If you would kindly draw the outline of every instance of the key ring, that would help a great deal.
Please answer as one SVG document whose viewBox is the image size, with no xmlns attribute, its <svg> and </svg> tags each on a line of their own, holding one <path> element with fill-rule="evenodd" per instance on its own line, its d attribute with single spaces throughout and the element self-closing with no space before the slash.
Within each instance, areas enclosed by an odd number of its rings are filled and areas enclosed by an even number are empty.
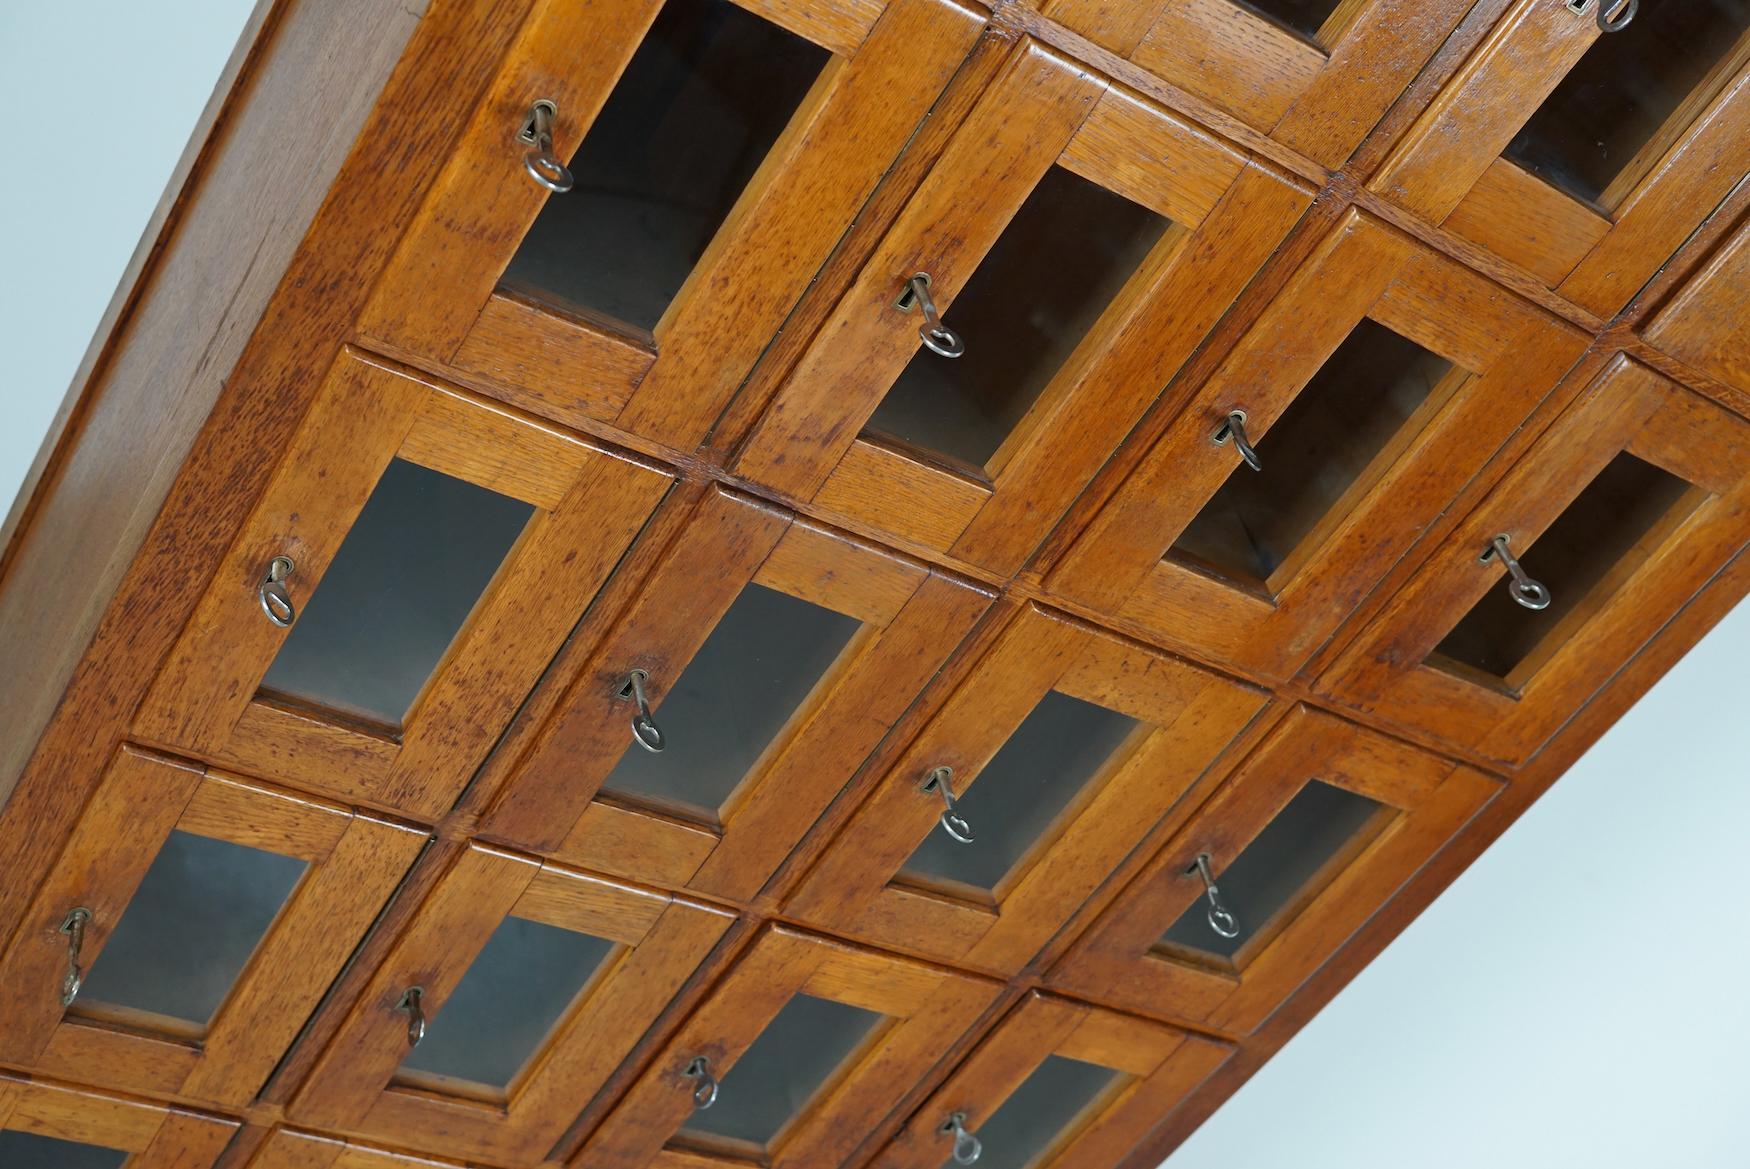
<svg viewBox="0 0 1750 1169">
<path fill-rule="evenodd" d="M 525 169 L 537 184 L 555 193 L 565 193 L 572 189 L 574 182 L 571 172 L 553 151 L 552 125 L 557 113 L 556 105 L 549 100 L 539 99 L 530 106 L 517 140 L 533 147 L 522 156 Z"/>
<path fill-rule="evenodd" d="M 951 787 L 953 772 L 951 767 L 942 766 L 934 769 L 928 774 L 919 789 L 925 792 L 940 793 L 945 807 L 939 818 L 939 823 L 950 838 L 959 843 L 973 843 L 974 835 L 970 824 L 957 810 L 958 799 Z"/>
<path fill-rule="evenodd" d="M 931 278 L 928 273 L 918 272 L 908 280 L 905 292 L 897 305 L 908 313 L 913 307 L 921 309 L 924 319 L 918 330 L 918 334 L 924 345 L 933 352 L 945 358 L 958 358 L 966 352 L 964 342 L 956 332 L 943 323 L 929 292 Z"/>
<path fill-rule="evenodd" d="M 953 1134 L 952 1160 L 958 1165 L 971 1165 L 978 1161 L 982 1153 L 982 1143 L 975 1133 L 966 1127 L 966 1114 L 962 1111 L 956 1111 L 950 1115 L 939 1131 Z"/>
<path fill-rule="evenodd" d="M 711 1073 L 708 1057 L 698 1056 L 691 1060 L 683 1071 L 683 1077 L 699 1081 L 692 1091 L 693 1104 L 696 1111 L 703 1111 L 708 1109 L 716 1102 L 719 1091 L 719 1083 Z"/>
<path fill-rule="evenodd" d="M 1201 878 L 1209 904 L 1207 918 L 1209 924 L 1216 934 L 1227 939 L 1234 939 L 1241 933 L 1236 917 L 1221 901 L 1218 888 L 1212 875 L 1210 855 L 1205 852 L 1197 855 L 1192 868 Z"/>
<path fill-rule="evenodd" d="M 1541 610 L 1548 607 L 1552 599 L 1547 587 L 1529 576 L 1509 550 L 1509 535 L 1499 533 L 1479 557 L 1479 562 L 1485 563 L 1498 556 L 1509 573 L 1508 591 L 1513 600 L 1523 607 L 1532 610 Z"/>
<path fill-rule="evenodd" d="M 258 598 L 265 614 L 273 624 L 282 628 L 290 627 L 296 619 L 296 608 L 285 583 L 295 570 L 293 559 L 283 555 L 277 555 L 271 559 L 266 573 L 258 587 Z"/>
<path fill-rule="evenodd" d="M 644 669 L 633 669 L 617 691 L 620 697 L 633 699 L 636 708 L 630 720 L 633 739 L 640 746 L 653 753 L 661 753 L 666 745 L 665 735 L 654 719 L 645 688 L 649 676 Z"/>
<path fill-rule="evenodd" d="M 1224 445 L 1231 439 L 1244 462 L 1254 471 L 1261 472 L 1262 468 L 1261 460 L 1256 450 L 1249 441 L 1245 428 L 1247 417 L 1245 410 L 1235 409 L 1229 412 L 1225 421 L 1212 435 L 1212 442 L 1216 445 Z"/>
</svg>

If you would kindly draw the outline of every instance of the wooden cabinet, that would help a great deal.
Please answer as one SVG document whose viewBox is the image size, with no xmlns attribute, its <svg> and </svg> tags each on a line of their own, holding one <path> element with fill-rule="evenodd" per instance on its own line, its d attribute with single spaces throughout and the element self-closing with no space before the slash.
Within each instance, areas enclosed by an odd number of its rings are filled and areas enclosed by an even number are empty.
<svg viewBox="0 0 1750 1169">
<path fill-rule="evenodd" d="M 1146 1014 L 1243 1033 L 1252 1031 L 1500 789 L 1499 780 L 1305 707 L 1292 712 L 1245 760 L 1051 972 L 1048 984 Z"/>
<path fill-rule="evenodd" d="M 675 1169 L 707 1162 L 716 1165 L 816 1166 L 842 1164 L 996 999 L 998 984 L 774 926 L 766 931 L 663 1049 L 570 1163 L 575 1169 L 598 1165 Z"/>
<path fill-rule="evenodd" d="M 1308 192 L 1222 141 L 1029 40 L 1017 47 L 782 384 L 733 463 L 737 475 L 856 523 L 1003 575 L 1018 568 L 1310 203 Z"/>
<path fill-rule="evenodd" d="M 1346 5 L 1335 0 L 1259 0 L 1254 4 L 1230 0 L 1132 0 L 1035 0 L 1045 16 L 1329 168 L 1343 163 L 1467 13 L 1472 0 L 1441 0 L 1425 4 L 1370 0 Z"/>
<path fill-rule="evenodd" d="M 402 1146 L 516 1164 L 538 1162 L 688 981 L 733 921 L 732 915 L 472 843 L 463 849 L 372 976 L 289 1111 L 301 1123 L 370 1134 Z"/>
<path fill-rule="evenodd" d="M 1025 966 L 1158 820 L 1171 809 L 1264 705 L 1262 693 L 1041 608 L 1026 608 L 890 770 L 785 908 L 807 921 L 895 948 L 1008 975 Z"/>
<path fill-rule="evenodd" d="M 1088 608 L 1134 622 L 1158 640 L 1266 678 L 1289 677 L 1325 641 L 1579 357 L 1586 337 L 1392 229 L 1353 212 L 1300 271 L 1199 391 L 1048 578 L 1047 590 Z"/>
<path fill-rule="evenodd" d="M 1622 307 L 1750 168 L 1750 6 L 1739 0 L 1687 0 L 1641 5 L 1629 25 L 1614 33 L 1600 33 L 1595 8 L 1602 2 L 1620 19 L 1625 5 L 1604 0 L 1517 0 L 1408 133 L 1369 185 L 1386 198 L 1525 270 L 1579 306 L 1606 318 Z"/>
<path fill-rule="evenodd" d="M 485 834 L 602 870 L 745 902 L 755 895 L 951 653 L 989 602 L 989 593 L 907 559 L 739 495 L 713 488 L 625 611 L 597 643 L 551 722 L 541 732 L 481 825 Z M 648 716 L 656 737 L 633 726 Z"/>
<path fill-rule="evenodd" d="M 825 6 L 774 0 L 613 0 L 581 6 L 566 0 L 538 0 L 524 23 L 358 324 L 372 343 L 443 362 L 485 381 L 499 397 L 564 422 L 603 421 L 685 448 L 700 441 L 960 63 L 984 23 L 975 10 L 943 0 L 870 0 Z M 534 161 L 537 102 L 551 110 L 547 162 Z"/>
<path fill-rule="evenodd" d="M 1630 0 L 447 0 L 446 4 L 279 4 L 255 23 L 152 243 L 142 248 L 0 554 L 0 1082 L 0 1169 L 940 1169 L 980 1147 L 983 1169 L 1144 1169 L 1182 1140 L 1750 587 L 1750 356 L 1741 309 L 1750 272 L 1750 0 Z"/>
<path fill-rule="evenodd" d="M 426 841 L 423 834 L 305 797 L 275 791 L 232 776 L 129 748 L 114 758 L 100 788 L 0 961 L 0 1060 L 103 1086 L 242 1106 L 262 1087 Z"/>
<path fill-rule="evenodd" d="M 80 1088 L 67 1087 L 0 1074 L 0 1163 L 12 1169 L 204 1169 L 213 1166 L 238 1127 L 237 1122 L 177 1108 L 160 1106 Z"/>
<path fill-rule="evenodd" d="M 1027 995 L 913 1116 L 897 1138 L 871 1163 L 873 1169 L 938 1169 L 943 1165 L 979 1163 L 1052 1169 L 1116 1169 L 1143 1135 L 1232 1054 L 1230 1046 L 1185 1031 L 1034 991 Z"/>
<path fill-rule="evenodd" d="M 669 486 L 671 474 L 349 350 L 345 351 L 152 688 L 135 726 L 140 738 L 225 762 L 306 789 L 434 820 L 449 807 Z"/>
<path fill-rule="evenodd" d="M 1750 394 L 1750 334 L 1743 319 L 1744 289 L 1750 278 L 1750 220 L 1746 222 L 1653 318 L 1644 331 L 1645 338 L 1657 347 L 1741 393 Z"/>
<path fill-rule="evenodd" d="M 1523 764 L 1750 539 L 1745 507 L 1750 494 L 1750 422 L 1620 356 L 1561 415 L 1317 683 L 1327 695 L 1427 737 L 1511 766 Z"/>
</svg>

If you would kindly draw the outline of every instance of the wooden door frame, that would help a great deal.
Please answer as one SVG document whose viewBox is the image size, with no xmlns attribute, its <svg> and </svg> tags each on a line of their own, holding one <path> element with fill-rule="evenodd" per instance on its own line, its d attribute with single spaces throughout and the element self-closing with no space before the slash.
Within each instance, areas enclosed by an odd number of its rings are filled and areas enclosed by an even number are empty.
<svg viewBox="0 0 1750 1169">
<path fill-rule="evenodd" d="M 312 790 L 435 821 L 451 804 L 673 481 L 673 473 L 351 350 L 344 350 L 310 413 L 159 674 L 134 724 L 143 741 L 211 758 Z M 289 632 L 264 616 L 257 589 L 272 557 L 290 555 L 295 567 L 286 584 L 300 609 L 316 588 L 386 466 L 399 457 L 531 505 L 535 512 L 397 730 L 365 727 L 317 709 L 281 704 L 259 693 L 260 683 Z"/>
<path fill-rule="evenodd" d="M 1619 354 L 1565 410 L 1314 684 L 1330 701 L 1372 714 L 1434 744 L 1451 744 L 1506 767 L 1520 767 L 1750 539 L 1750 448 L 1744 419 Z M 1580 609 L 1563 618 L 1510 678 L 1496 684 L 1427 663 L 1435 646 L 1484 594 L 1503 583 L 1499 562 L 1478 560 L 1497 533 L 1509 534 L 1513 551 L 1535 570 L 1535 541 L 1619 451 L 1629 453 L 1691 484 L 1690 495 L 1632 553 L 1639 563 L 1625 576 L 1616 571 L 1597 584 Z"/>
<path fill-rule="evenodd" d="M 601 110 L 662 5 L 660 0 L 627 0 L 582 6 L 562 0 L 538 0 L 406 235 L 358 324 L 359 335 L 385 351 L 426 358 L 486 380 L 495 396 L 571 425 L 607 422 L 684 450 L 700 443 L 876 184 L 955 72 L 986 22 L 980 11 L 948 0 L 866 0 L 831 6 L 800 5 L 782 0 L 731 0 L 742 8 L 834 55 L 652 334 L 500 285 L 500 277 L 550 194 L 525 174 L 516 132 L 537 98 L 557 104 L 554 152 L 568 160 Z"/>
<path fill-rule="evenodd" d="M 996 1000 L 1001 988 L 996 983 L 779 926 L 769 926 L 674 1035 L 568 1163 L 575 1169 L 602 1164 L 673 1169 L 697 1165 L 701 1156 L 667 1144 L 693 1111 L 692 1094 L 698 1083 L 683 1073 L 695 1057 L 704 1056 L 720 1080 L 790 999 L 800 992 L 885 1015 L 888 1019 L 780 1135 L 766 1163 L 777 1169 L 840 1163 L 882 1126 L 884 1119 Z M 721 1156 L 710 1161 L 727 1169 L 747 1162 Z"/>
<path fill-rule="evenodd" d="M 785 498 L 810 501 L 814 509 L 1000 574 L 1016 571 L 1311 203 L 1311 191 L 1216 137 L 1024 37 L 1009 56 L 783 382 L 735 455 L 732 472 Z M 860 433 L 919 346 L 919 316 L 894 303 L 913 273 L 929 272 L 933 298 L 943 315 L 1042 176 L 1055 164 L 1166 217 L 1172 224 L 984 468 L 952 467 L 932 453 Z"/>
<path fill-rule="evenodd" d="M 1234 1049 L 1224 1042 L 1155 1022 L 1036 991 L 1030 991 L 979 1044 L 871 1164 L 869 1169 L 938 1169 L 948 1163 L 953 1138 L 943 1129 L 947 1118 L 959 1112 L 973 1135 L 1048 1056 L 1060 1056 L 1111 1069 L 1126 1078 L 1106 1094 L 1092 1115 L 1083 1115 L 1055 1138 L 1047 1156 L 1034 1162 L 1034 1169 L 1114 1169 L 1155 1125 L 1232 1055 Z"/>
<path fill-rule="evenodd" d="M 1351 210 L 1203 385 L 1199 386 L 1158 441 L 1046 577 L 1047 593 L 1140 627 L 1155 641 L 1272 681 L 1293 676 L 1358 606 L 1586 350 L 1586 336 L 1381 222 Z M 1259 592 L 1170 557 L 1172 544 L 1239 465 L 1232 446 L 1209 441 L 1233 409 L 1243 409 L 1252 442 L 1260 441 L 1354 328 L 1369 318 L 1473 375 L 1437 388 Z"/>
<path fill-rule="evenodd" d="M 1048 974 L 1046 985 L 1127 1010 L 1244 1035 L 1254 1030 L 1503 787 L 1494 777 L 1302 705 L 1288 714 L 1143 869 Z M 1196 964 L 1155 949 L 1158 939 L 1182 913 L 1205 897 L 1194 861 L 1207 853 L 1218 885 L 1222 872 L 1306 783 L 1314 779 L 1365 796 L 1382 805 L 1373 825 L 1309 882 L 1309 887 L 1247 943 L 1232 970 Z"/>
<path fill-rule="evenodd" d="M 754 897 L 968 633 L 991 600 L 990 592 L 872 544 L 849 537 L 759 501 L 713 486 L 568 686 L 557 712 L 536 735 L 481 822 L 481 835 L 611 873 L 742 902 Z M 727 805 L 720 830 L 598 794 L 600 785 L 633 743 L 627 726 L 634 706 L 619 695 L 632 668 L 646 670 L 649 699 L 660 721 L 664 697 L 745 586 L 755 583 L 858 619 L 863 626 L 743 779 Z"/>
<path fill-rule="evenodd" d="M 129 1152 L 122 1169 L 207 1169 L 216 1163 L 240 1125 L 235 1120 L 198 1113 L 180 1107 L 152 1104 L 83 1088 L 25 1079 L 0 1071 L 0 1131 L 10 1130 Z"/>
<path fill-rule="evenodd" d="M 0 963 L 0 1016 L 8 1021 L 0 1042 L 0 1058 L 107 1087 L 164 1095 L 182 1095 L 240 1108 L 254 1098 L 426 843 L 424 833 L 175 759 L 124 746 L 116 758 Z M 60 930 L 73 907 L 88 909 L 80 950 L 80 967 L 90 970 L 173 829 L 305 860 L 304 873 L 209 1023 L 185 1033 L 157 1029 L 172 1022 L 111 1010 L 89 1015 L 62 1006 L 57 993 L 68 967 L 69 937 Z"/>
<path fill-rule="evenodd" d="M 1032 604 L 1024 608 L 895 763 L 786 903 L 785 911 L 805 921 L 900 950 L 1010 976 L 1024 968 L 1158 820 L 1186 795 L 1264 707 L 1266 695 L 1189 663 Z M 936 767 L 951 766 L 953 792 L 961 797 L 977 783 L 982 769 L 1043 697 L 1054 691 L 1119 712 L 1141 724 L 1071 801 L 1059 819 L 996 886 L 989 905 L 893 882 L 919 843 L 941 828 L 942 796 L 919 787 Z"/>
<path fill-rule="evenodd" d="M 1433 225 L 1441 226 L 1523 268 L 1572 303 L 1603 319 L 1619 311 L 1722 200 L 1750 166 L 1750 60 L 1740 54 L 1738 68 L 1709 78 L 1702 100 L 1691 99 L 1672 116 L 1682 123 L 1665 127 L 1608 193 L 1609 210 L 1589 205 L 1527 172 L 1501 152 L 1600 34 L 1590 6 L 1581 14 L 1543 0 L 1517 0 L 1395 147 L 1368 184 L 1368 189 Z"/>
<path fill-rule="evenodd" d="M 289 1116 L 306 1124 L 371 1135 L 401 1146 L 495 1161 L 533 1162 L 542 1158 L 683 988 L 735 921 L 730 913 L 474 843 L 461 852 L 370 976 L 291 1104 Z M 603 962 L 551 1033 L 512 1080 L 501 1104 L 394 1082 L 408 1049 L 409 1014 L 401 1005 L 408 986 L 420 986 L 428 1027 L 442 1026 L 442 1008 L 499 925 L 512 915 L 614 941 L 620 948 Z"/>
</svg>

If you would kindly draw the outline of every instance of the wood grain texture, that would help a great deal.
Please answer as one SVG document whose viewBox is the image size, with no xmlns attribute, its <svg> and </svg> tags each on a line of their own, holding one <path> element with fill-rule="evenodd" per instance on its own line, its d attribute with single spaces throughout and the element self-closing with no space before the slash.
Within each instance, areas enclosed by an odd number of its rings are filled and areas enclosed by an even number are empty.
<svg viewBox="0 0 1750 1169">
<path fill-rule="evenodd" d="M 1244 1034 L 1257 1026 L 1500 788 L 1497 780 L 1303 707 L 1286 718 L 1232 774 L 1049 974 L 1047 983 L 1151 1016 L 1202 1024 Z M 1385 826 L 1315 878 L 1284 919 L 1269 923 L 1239 951 L 1233 969 L 1196 964 L 1155 947 L 1163 931 L 1204 894 L 1193 860 L 1207 853 L 1216 878 L 1308 780 L 1315 779 L 1381 803 Z"/>
<path fill-rule="evenodd" d="M 1648 341 L 1690 365 L 1740 389 L 1750 391 L 1750 342 L 1742 317 L 1745 287 L 1750 281 L 1750 224 L 1738 231 L 1650 322 L 1644 332 Z"/>
<path fill-rule="evenodd" d="M 1746 422 L 1641 366 L 1619 357 L 1575 401 L 1316 684 L 1327 695 L 1443 742 L 1463 745 L 1505 765 L 1522 766 L 1750 537 L 1744 515 L 1750 455 L 1740 444 Z M 1478 554 L 1498 532 L 1507 532 L 1521 556 L 1604 466 L 1624 450 L 1695 487 L 1556 625 L 1506 678 L 1492 683 L 1430 659 L 1434 647 L 1484 593 L 1500 585 L 1497 565 L 1479 563 Z"/>
</svg>

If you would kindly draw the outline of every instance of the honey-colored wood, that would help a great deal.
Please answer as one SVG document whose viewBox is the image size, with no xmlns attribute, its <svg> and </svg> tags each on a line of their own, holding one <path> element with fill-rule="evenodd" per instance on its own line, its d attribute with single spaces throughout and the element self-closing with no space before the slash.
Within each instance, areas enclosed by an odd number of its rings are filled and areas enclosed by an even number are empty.
<svg viewBox="0 0 1750 1169">
<path fill-rule="evenodd" d="M 887 946 L 1006 975 L 1018 973 L 1158 819 L 1194 786 L 1202 773 L 1264 704 L 1262 694 L 1033 606 L 1025 609 L 888 773 L 785 908 L 803 920 Z M 941 828 L 942 796 L 920 788 L 935 767 L 951 767 L 957 797 L 976 787 L 982 770 L 1043 697 L 1054 691 L 1118 712 L 1140 724 L 992 890 L 939 887 L 901 871 L 920 842 Z"/>
<path fill-rule="evenodd" d="M 1514 766 L 1521 765 L 1750 538 L 1744 518 L 1750 460 L 1744 420 L 1624 358 L 1618 358 L 1565 412 L 1317 683 L 1322 693 L 1430 738 Z M 1542 640 L 1507 678 L 1496 680 L 1429 658 L 1451 628 L 1485 593 L 1502 585 L 1500 565 L 1478 559 L 1497 533 L 1507 533 L 1515 553 L 1536 576 L 1535 541 L 1612 458 L 1625 451 L 1688 484 L 1688 491 Z"/>
<path fill-rule="evenodd" d="M 1291 713 L 1233 773 L 1048 976 L 1047 984 L 1145 1014 L 1243 1033 L 1253 1030 L 1500 788 L 1499 780 L 1305 707 Z M 1267 923 L 1241 950 L 1233 969 L 1199 964 L 1157 948 L 1157 940 L 1182 913 L 1205 896 L 1193 862 L 1206 852 L 1219 885 L 1221 872 L 1310 779 L 1360 794 L 1382 805 L 1376 829 L 1330 871 L 1322 872 L 1278 920 Z"/>
<path fill-rule="evenodd" d="M 726 913 L 473 844 L 462 854 L 376 972 L 289 1111 L 296 1121 L 370 1135 L 429 1152 L 517 1163 L 535 1162 L 544 1155 L 722 937 L 734 918 Z M 514 1079 L 501 1100 L 486 1102 L 397 1074 L 407 1052 L 408 1013 L 397 1008 L 407 987 L 421 986 L 429 1029 L 443 1027 L 443 1005 L 504 917 L 520 917 L 614 941 L 619 947 Z"/>
<path fill-rule="evenodd" d="M 1597 35 L 1590 16 L 1541 0 L 1342 0 L 1318 30 L 1297 30 L 1237 1 L 712 0 L 793 33 L 831 56 L 658 324 L 634 328 L 506 274 L 548 196 L 528 180 L 514 132 L 535 96 L 557 101 L 561 156 L 588 132 L 663 5 L 654 0 L 453 2 L 347 8 L 312 0 L 258 12 L 125 294 L 112 309 L 0 559 L 0 654 L 15 716 L 0 771 L 0 1125 L 128 1150 L 130 1169 L 390 1169 L 397 1166 L 940 1166 L 950 1111 L 979 1130 L 1049 1054 L 1125 1076 L 1034 1165 L 1150 1169 L 1392 938 L 1744 590 L 1744 211 L 1750 152 L 1750 40 L 1735 47 L 1593 205 L 1505 159 L 1502 148 Z M 282 640 L 253 595 L 268 556 L 294 555 L 293 597 L 308 602 L 387 464 L 398 457 L 529 504 L 537 514 L 399 726 L 378 725 L 261 687 Z M 1093 324 L 1066 328 L 1038 402 L 980 466 L 883 436 L 870 417 L 917 348 L 918 315 L 895 307 L 906 278 L 925 270 L 947 319 L 1045 177 L 1092 185 L 1172 222 Z M 1237 403 L 1269 461 L 1285 413 L 1361 321 L 1389 329 L 1457 366 L 1266 581 L 1238 580 L 1171 547 L 1235 464 L 1211 432 Z M 848 616 L 862 627 L 715 813 L 606 785 L 629 740 L 626 671 L 648 669 L 659 722 L 679 714 L 672 687 L 750 585 Z M 208 1027 L 83 998 L 60 1010 L 67 907 L 92 909 L 81 962 L 90 968 L 173 830 L 308 860 L 310 868 Z M 1144 723 L 990 889 L 904 872 L 943 808 L 919 783 L 938 762 L 987 797 L 996 753 L 1050 690 Z M 611 940 L 616 952 L 502 1090 L 405 1069 L 410 981 L 437 1029 L 498 925 L 513 917 Z M 1556 518 L 1622 452 L 1688 484 L 1502 679 L 1437 650 L 1502 573 L 1478 549 L 1501 531 L 1533 575 L 1547 570 Z M 1218 878 L 1313 778 L 1386 804 L 1230 962 L 1157 942 L 1202 889 L 1187 859 L 1208 851 Z M 686 1131 L 694 1054 L 724 1074 L 798 993 L 889 1016 L 767 1150 Z"/>
<path fill-rule="evenodd" d="M 739 476 L 1003 575 L 1016 570 L 1307 206 L 1307 192 L 1217 139 L 1128 92 L 1114 88 L 1035 42 L 1025 41 L 1013 54 L 804 354 L 733 464 Z M 920 347 L 918 314 L 894 306 L 913 272 L 929 273 L 933 299 L 952 324 L 952 301 L 1049 168 L 1055 164 L 1165 216 L 1172 224 L 982 468 L 930 452 L 912 451 L 863 427 Z M 974 337 L 966 345 L 1004 345 L 1002 336 Z"/>
<path fill-rule="evenodd" d="M 988 594 L 914 562 L 729 492 L 714 488 L 575 680 L 556 716 L 542 731 L 482 822 L 483 834 L 610 872 L 738 900 L 752 899 L 962 638 L 990 600 Z M 598 787 L 627 751 L 637 751 L 629 727 L 634 704 L 620 695 L 633 668 L 647 671 L 649 698 L 667 736 L 685 736 L 689 728 L 664 721 L 662 700 L 741 591 L 753 583 L 857 619 L 863 626 L 741 782 L 713 825 L 690 822 L 682 812 L 615 802 L 632 797 L 602 796 Z"/>
<path fill-rule="evenodd" d="M 935 1169 L 950 1162 L 952 1133 L 943 1129 L 950 1115 L 963 1113 L 966 1127 L 974 1134 L 1047 1057 L 1054 1055 L 1106 1067 L 1119 1074 L 1116 1082 L 1032 1163 L 1040 1169 L 1103 1169 L 1117 1165 L 1154 1123 L 1228 1058 L 1232 1048 L 1206 1037 L 1034 991 L 1028 994 L 955 1071 L 872 1164 L 873 1169 Z M 1013 1161 L 1016 1151 L 993 1146 L 989 1151 Z"/>
<path fill-rule="evenodd" d="M 681 1074 L 694 1057 L 705 1056 L 719 1080 L 732 1070 L 736 1060 L 794 995 L 802 992 L 890 1017 L 781 1133 L 764 1161 L 774 1167 L 840 1164 L 996 998 L 997 984 L 782 928 L 768 929 L 664 1048 L 570 1164 L 578 1169 L 592 1165 L 640 1166 L 687 1164 L 672 1155 L 703 1152 L 669 1144 L 692 1110 L 694 1082 Z M 716 1164 L 746 1164 L 742 1158 L 718 1155 Z"/>
<path fill-rule="evenodd" d="M 1048 591 L 1093 609 L 1137 622 L 1158 640 L 1268 678 L 1289 677 L 1320 646 L 1579 356 L 1586 342 L 1581 335 L 1375 220 L 1352 212 L 1212 376 L 1046 580 Z M 1176 540 L 1231 475 L 1245 475 L 1231 446 L 1210 441 L 1231 410 L 1245 410 L 1247 433 L 1268 463 L 1270 429 L 1356 325 L 1369 318 L 1457 366 L 1266 580 L 1254 584 L 1170 552 Z"/>
<path fill-rule="evenodd" d="M 1750 393 L 1750 342 L 1743 320 L 1743 290 L 1750 279 L 1750 223 L 1739 229 L 1654 317 L 1644 331 L 1645 339 L 1689 365 L 1740 390 Z"/>
<path fill-rule="evenodd" d="M 302 787 L 434 819 L 446 811 L 672 480 L 662 471 L 350 352 L 339 360 L 322 399 L 227 558 L 196 615 L 160 674 L 135 726 L 144 740 L 196 752 Z M 298 605 L 306 604 L 382 471 L 395 456 L 531 504 L 537 511 L 400 728 L 363 728 L 345 719 L 282 706 L 257 689 L 286 633 L 263 616 L 255 590 L 274 555 L 289 555 L 297 565 L 288 585 Z"/>
<path fill-rule="evenodd" d="M 128 1152 L 124 1169 L 208 1169 L 216 1163 L 238 1126 L 236 1121 L 181 1109 L 147 1104 L 86 1089 L 28 1080 L 0 1073 L 0 1129 Z"/>
<path fill-rule="evenodd" d="M 538 0 L 359 324 L 365 337 L 490 378 L 504 399 L 573 424 L 592 419 L 616 423 L 677 447 L 696 446 L 746 375 L 768 340 L 969 49 L 984 20 L 974 10 L 943 0 L 900 0 L 822 7 L 785 0 L 737 0 L 744 9 L 832 52 L 832 59 L 654 331 L 653 335 L 517 291 L 494 289 L 549 194 L 526 176 L 516 132 L 537 97 L 556 103 L 555 151 L 567 158 L 583 139 L 661 6 L 653 0 L 625 0 L 583 7 L 554 0 Z"/>
<path fill-rule="evenodd" d="M 1231 0 L 1191 0 L 1187 3 L 1114 3 L 1110 0 L 1041 0 L 1039 7 L 1047 17 L 1264 132 L 1326 167 L 1340 166 L 1458 24 L 1470 5 L 1460 0 L 1426 5 L 1380 0 L 1339 4 L 1315 34 L 1307 37 Z"/>
<path fill-rule="evenodd" d="M 123 748 L 0 963 L 0 1011 L 8 1021 L 0 1036 L 0 1059 L 106 1087 L 182 1096 L 230 1107 L 245 1105 L 261 1087 L 424 843 L 417 832 L 317 801 L 288 795 L 131 748 Z M 80 953 L 83 970 L 91 970 L 163 842 L 173 829 L 304 860 L 309 867 L 209 1024 L 117 1013 L 84 994 L 67 1010 L 58 999 L 69 946 L 59 928 L 73 907 L 91 910 Z"/>
<path fill-rule="evenodd" d="M 1591 14 L 1536 0 L 1518 0 L 1406 135 L 1368 186 L 1393 202 L 1486 248 L 1535 275 L 1568 299 L 1602 318 L 1618 311 L 1750 168 L 1750 54 L 1742 44 L 1694 92 L 1592 207 L 1500 158 L 1502 151 L 1600 34 Z"/>
</svg>

